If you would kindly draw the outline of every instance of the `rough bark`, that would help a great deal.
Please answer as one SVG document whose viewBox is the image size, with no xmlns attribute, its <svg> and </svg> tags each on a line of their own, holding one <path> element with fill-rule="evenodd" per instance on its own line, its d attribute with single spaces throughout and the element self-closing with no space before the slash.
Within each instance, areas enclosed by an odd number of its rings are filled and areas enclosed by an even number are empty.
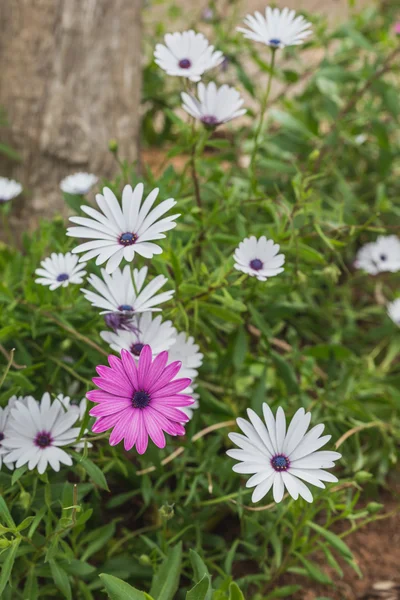
<svg viewBox="0 0 400 600">
<path fill-rule="evenodd" d="M 137 159 L 141 70 L 140 57 L 140 18 L 141 0 L 0 0 L 1 37 L 0 42 L 0 106 L 6 110 L 10 127 L 1 131 L 1 141 L 10 143 L 22 156 L 20 165 L 0 157 L 0 175 L 17 178 L 25 187 L 24 198 L 14 204 L 18 213 L 47 214 L 57 212 L 63 206 L 58 182 L 67 174 L 80 170 L 87 170 L 101 176 L 111 175 L 115 168 L 114 160 L 108 150 L 108 141 L 114 138 L 118 140 L 121 156 L 132 161 Z"/>
</svg>

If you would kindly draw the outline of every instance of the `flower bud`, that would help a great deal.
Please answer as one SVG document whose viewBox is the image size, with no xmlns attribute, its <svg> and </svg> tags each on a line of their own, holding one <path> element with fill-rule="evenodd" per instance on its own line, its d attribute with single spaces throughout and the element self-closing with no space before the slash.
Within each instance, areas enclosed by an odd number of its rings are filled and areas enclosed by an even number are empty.
<svg viewBox="0 0 400 600">
<path fill-rule="evenodd" d="M 145 554 L 142 554 L 139 558 L 139 563 L 143 566 L 151 566 L 152 562 L 149 556 Z"/>
<path fill-rule="evenodd" d="M 384 505 L 380 503 L 374 502 L 369 502 L 366 508 L 369 514 L 374 514 L 382 510 L 383 507 L 384 509 Z"/>
<path fill-rule="evenodd" d="M 361 471 L 358 471 L 355 476 L 355 481 L 360 484 L 366 483 L 367 482 L 373 478 L 373 475 L 370 473 L 366 471 Z"/>
<path fill-rule="evenodd" d="M 168 521 L 174 517 L 174 504 L 170 504 L 166 503 L 159 509 L 159 513 L 162 520 Z"/>
<path fill-rule="evenodd" d="M 117 153 L 118 151 L 118 144 L 117 140 L 113 139 L 111 140 L 110 140 L 108 145 L 109 149 L 109 151 L 113 153 Z"/>
</svg>

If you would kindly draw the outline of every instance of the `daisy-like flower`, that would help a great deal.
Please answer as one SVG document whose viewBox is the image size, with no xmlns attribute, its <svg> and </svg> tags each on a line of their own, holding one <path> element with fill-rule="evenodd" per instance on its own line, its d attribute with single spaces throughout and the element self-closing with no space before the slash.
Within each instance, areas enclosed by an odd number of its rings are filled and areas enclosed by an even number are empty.
<svg viewBox="0 0 400 600">
<path fill-rule="evenodd" d="M 8 455 L 9 451 L 4 445 L 6 442 L 8 433 L 7 430 L 7 426 L 10 414 L 10 409 L 11 405 L 10 404 L 3 408 L 0 406 L 0 470 L 2 467 L 3 462 L 7 468 L 11 470 L 14 468 L 13 462 L 8 459 Z M 15 395 L 11 400 L 16 400 Z"/>
<path fill-rule="evenodd" d="M 400 270 L 400 239 L 394 234 L 389 236 L 379 236 L 375 242 L 371 242 L 366 244 L 360 248 L 357 254 L 354 266 L 365 271 L 370 274 L 375 275 L 381 272 L 387 271 L 392 272 L 396 272 Z"/>
<path fill-rule="evenodd" d="M 165 71 L 168 75 L 185 77 L 194 82 L 200 81 L 201 77 L 203 73 L 221 64 L 224 58 L 222 52 L 214 50 L 214 46 L 210 45 L 208 41 L 202 33 L 196 33 L 192 30 L 188 31 L 180 32 L 165 35 L 165 44 L 157 44 L 155 50 L 154 55 L 156 64 Z"/>
<path fill-rule="evenodd" d="M 234 268 L 256 278 L 261 281 L 266 281 L 267 278 L 275 276 L 284 271 L 283 265 L 285 261 L 284 254 L 279 254 L 280 246 L 264 236 L 257 239 L 254 235 L 243 240 L 236 249 L 234 255 Z"/>
<path fill-rule="evenodd" d="M 84 270 L 86 263 L 78 264 L 78 257 L 74 256 L 69 252 L 65 254 L 59 253 L 53 253 L 47 258 L 41 262 L 41 268 L 36 269 L 35 274 L 39 276 L 34 282 L 45 286 L 49 286 L 49 290 L 54 290 L 61 286 L 66 288 L 70 283 L 79 284 L 83 282 L 86 271 Z"/>
<path fill-rule="evenodd" d="M 99 314 L 110 314 L 119 315 L 131 321 L 134 313 L 141 313 L 149 311 L 161 311 L 155 306 L 171 299 L 175 290 L 170 290 L 157 294 L 161 287 L 169 280 L 163 275 L 156 276 L 145 288 L 144 284 L 149 268 L 133 269 L 133 275 L 130 268 L 127 264 L 122 272 L 119 268 L 110 275 L 103 268 L 102 272 L 103 280 L 95 275 L 90 275 L 87 280 L 97 292 L 85 289 L 81 290 L 86 298 L 94 306 L 104 310 Z"/>
<path fill-rule="evenodd" d="M 212 128 L 227 122 L 246 113 L 246 109 L 240 109 L 244 101 L 237 90 L 225 84 L 218 88 L 214 82 L 209 83 L 207 86 L 200 82 L 197 87 L 198 95 L 198 99 L 194 96 L 182 91 L 183 108 L 188 114 L 199 120 L 206 126 Z"/>
<path fill-rule="evenodd" d="M 82 206 L 81 209 L 92 218 L 80 217 L 70 217 L 70 221 L 79 225 L 78 227 L 68 227 L 67 236 L 92 239 L 92 241 L 86 242 L 73 249 L 73 253 L 84 253 L 80 261 L 92 259 L 97 256 L 96 264 L 100 265 L 107 261 L 106 271 L 111 274 L 118 266 L 123 258 L 128 262 L 132 261 L 136 253 L 146 258 L 152 258 L 153 254 L 162 254 L 162 248 L 151 241 L 166 238 L 165 232 L 176 226 L 175 220 L 180 214 L 175 214 L 159 219 L 177 203 L 171 198 L 160 203 L 152 210 L 153 205 L 158 195 L 158 188 L 154 189 L 142 203 L 144 186 L 140 183 L 134 189 L 129 185 L 125 186 L 122 195 L 122 208 L 113 192 L 107 187 L 103 189 L 103 195 L 97 193 L 96 201 L 101 212 L 89 206 Z"/>
<path fill-rule="evenodd" d="M 400 326 L 400 298 L 398 298 L 393 301 L 387 304 L 387 314 L 396 325 Z"/>
<path fill-rule="evenodd" d="M 100 333 L 101 337 L 109 344 L 111 348 L 117 352 L 121 353 L 122 349 L 127 350 L 132 353 L 135 357 L 139 357 L 142 350 L 145 345 L 150 345 L 154 357 L 162 351 L 168 350 L 174 344 L 176 337 L 176 331 L 171 321 L 162 322 L 161 316 L 157 316 L 153 320 L 150 312 L 146 312 L 132 317 L 132 323 L 134 327 L 134 331 L 120 330 L 116 332 L 104 331 Z"/>
<path fill-rule="evenodd" d="M 185 332 L 177 333 L 175 329 L 176 336 L 176 340 L 169 350 L 169 361 L 174 361 L 179 360 L 181 363 L 181 369 L 179 373 L 179 377 L 186 377 L 191 379 L 192 383 L 184 391 L 185 394 L 189 394 L 195 401 L 191 406 L 179 409 L 191 420 L 193 416 L 193 411 L 199 407 L 199 394 L 194 392 L 196 387 L 195 380 L 198 375 L 198 368 L 203 364 L 203 355 L 199 350 L 199 345 L 195 343 L 193 336 L 187 336 Z"/>
<path fill-rule="evenodd" d="M 173 362 L 167 366 L 168 352 L 161 352 L 152 362 L 152 349 L 147 345 L 142 349 L 137 366 L 135 359 L 131 353 L 125 350 L 121 350 L 121 360 L 111 354 L 108 359 L 110 367 L 100 366 L 96 369 L 100 377 L 94 377 L 93 382 L 101 389 L 88 392 L 87 398 L 97 404 L 88 414 L 97 417 L 91 431 L 98 433 L 113 428 L 109 441 L 111 445 L 117 445 L 123 438 L 126 451 L 135 446 L 138 453 L 142 454 L 147 450 L 149 436 L 157 447 L 164 448 L 166 443 L 164 432 L 172 436 L 184 435 L 185 430 L 181 423 L 190 420 L 178 408 L 191 405 L 194 401 L 190 396 L 179 393 L 190 385 L 190 379 L 186 378 L 175 379 L 180 369 L 180 362 Z"/>
<path fill-rule="evenodd" d="M 73 195 L 83 195 L 87 194 L 90 190 L 98 181 L 98 177 L 92 174 L 85 172 L 78 172 L 65 177 L 60 183 L 60 189 L 65 193 Z"/>
<path fill-rule="evenodd" d="M 181 411 L 188 417 L 189 421 L 193 418 L 193 411 L 198 409 L 200 405 L 199 402 L 200 395 L 196 392 L 194 390 L 196 389 L 197 385 L 192 383 L 189 387 L 184 390 L 185 393 L 190 394 L 190 396 L 194 399 L 194 403 L 190 406 L 186 407 L 180 407 L 179 410 Z"/>
<path fill-rule="evenodd" d="M 263 413 L 265 422 L 251 409 L 246 410 L 250 421 L 240 418 L 236 421 L 244 435 L 232 432 L 228 437 L 241 449 L 226 451 L 229 456 L 241 462 L 233 467 L 234 472 L 245 474 L 253 474 L 247 482 L 246 487 L 255 487 L 252 496 L 252 502 L 258 502 L 273 488 L 274 501 L 278 503 L 282 500 L 285 487 L 294 501 L 300 496 L 308 502 L 312 502 L 313 498 L 310 491 L 303 481 L 321 488 L 325 487 L 324 482 L 337 482 L 337 478 L 323 469 L 334 467 L 334 460 L 341 458 L 341 454 L 333 451 L 318 451 L 331 439 L 330 435 L 320 437 L 324 429 L 324 425 L 317 425 L 306 434 L 311 418 L 311 413 L 306 413 L 302 407 L 296 412 L 287 430 L 284 410 L 279 406 L 275 418 L 268 405 L 263 403 Z"/>
<path fill-rule="evenodd" d="M 33 470 L 36 466 L 40 475 L 47 469 L 48 463 L 54 471 L 60 471 L 60 463 L 71 467 L 72 463 L 71 456 L 60 447 L 74 443 L 79 433 L 79 428 L 71 427 L 79 419 L 79 411 L 77 407 L 66 407 L 64 403 L 56 398 L 52 403 L 49 394 L 45 392 L 40 403 L 30 396 L 25 403 L 17 400 L 11 410 L 11 415 L 8 422 L 5 445 L 9 452 L 6 459 L 14 463 L 16 468 L 28 463 L 28 469 Z"/>
<path fill-rule="evenodd" d="M 4 177 L 0 177 L 0 204 L 8 202 L 16 197 L 21 193 L 23 189 L 22 185 L 14 180 L 9 179 Z"/>
<path fill-rule="evenodd" d="M 296 12 L 287 8 L 281 10 L 267 6 L 265 10 L 265 16 L 258 12 L 253 15 L 247 15 L 243 22 L 249 29 L 240 27 L 236 29 L 243 33 L 246 38 L 269 46 L 273 49 L 283 48 L 287 46 L 298 45 L 303 44 L 306 38 L 312 33 L 311 28 L 311 24 L 300 15 L 296 16 Z"/>
</svg>

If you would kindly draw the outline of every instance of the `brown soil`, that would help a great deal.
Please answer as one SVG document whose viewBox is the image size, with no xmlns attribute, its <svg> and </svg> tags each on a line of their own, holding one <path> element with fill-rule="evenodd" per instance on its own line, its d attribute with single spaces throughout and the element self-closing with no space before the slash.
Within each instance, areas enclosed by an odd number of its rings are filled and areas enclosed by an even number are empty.
<svg viewBox="0 0 400 600">
<path fill-rule="evenodd" d="M 383 497 L 379 501 L 385 504 L 385 513 L 388 514 L 397 510 L 397 514 L 369 525 L 346 538 L 346 542 L 352 551 L 357 562 L 363 574 L 361 580 L 353 569 L 344 562 L 340 561 L 344 574 L 341 580 L 335 571 L 325 566 L 323 558 L 315 557 L 323 569 L 332 579 L 335 583 L 335 587 L 316 584 L 306 585 L 304 578 L 290 575 L 285 575 L 278 585 L 298 584 L 303 586 L 303 590 L 290 598 L 294 600 L 373 600 L 377 599 L 386 600 L 400 600 L 400 522 L 399 503 L 391 497 Z"/>
</svg>

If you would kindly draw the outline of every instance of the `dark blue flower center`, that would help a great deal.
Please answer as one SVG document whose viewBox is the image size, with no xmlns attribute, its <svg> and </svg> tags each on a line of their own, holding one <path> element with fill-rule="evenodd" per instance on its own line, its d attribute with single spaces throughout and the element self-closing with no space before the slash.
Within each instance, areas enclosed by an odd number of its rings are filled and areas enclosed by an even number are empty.
<svg viewBox="0 0 400 600">
<path fill-rule="evenodd" d="M 122 234 L 121 234 L 119 238 L 119 243 L 124 246 L 129 246 L 134 244 L 137 240 L 137 235 L 131 232 L 126 232 Z"/>
<path fill-rule="evenodd" d="M 53 441 L 51 436 L 50 433 L 46 432 L 42 432 L 38 433 L 34 441 L 35 445 L 41 448 L 45 448 L 51 445 L 52 441 Z"/>
<path fill-rule="evenodd" d="M 126 311 L 133 312 L 134 310 L 133 306 L 123 304 L 125 305 L 120 305 L 118 308 L 119 311 Z"/>
<path fill-rule="evenodd" d="M 255 270 L 261 270 L 263 267 L 263 262 L 259 259 L 252 259 L 250 263 L 250 267 Z"/>
<path fill-rule="evenodd" d="M 66 273 L 62 273 L 57 276 L 57 280 L 58 282 L 62 282 L 67 280 L 69 279 L 69 275 Z"/>
<path fill-rule="evenodd" d="M 133 407 L 142 409 L 147 407 L 151 400 L 150 395 L 146 392 L 142 390 L 135 392 L 132 399 L 132 403 Z"/>
<path fill-rule="evenodd" d="M 215 126 L 220 123 L 216 116 L 210 115 L 205 115 L 201 117 L 201 121 L 206 125 L 211 126 Z"/>
<path fill-rule="evenodd" d="M 4 437 L 4 433 L 0 432 L 0 442 L 3 441 L 5 436 Z"/>
<path fill-rule="evenodd" d="M 190 60 L 185 58 L 186 59 L 181 59 L 178 64 L 180 68 L 185 69 L 189 69 L 192 65 L 192 64 Z"/>
<path fill-rule="evenodd" d="M 269 44 L 272 46 L 277 47 L 281 44 L 281 40 L 276 38 L 273 38 L 269 40 Z"/>
<path fill-rule="evenodd" d="M 135 356 L 139 356 L 144 346 L 144 344 L 140 343 L 136 343 L 132 344 L 130 349 L 131 353 L 135 355 Z"/>
<path fill-rule="evenodd" d="M 381 254 L 379 258 L 380 258 L 381 261 L 386 261 L 387 259 L 387 255 L 383 254 Z"/>
<path fill-rule="evenodd" d="M 285 471 L 289 468 L 290 464 L 288 458 L 283 455 L 276 455 L 278 456 L 274 456 L 271 460 L 271 465 L 275 471 L 282 472 L 280 471 Z"/>
</svg>

